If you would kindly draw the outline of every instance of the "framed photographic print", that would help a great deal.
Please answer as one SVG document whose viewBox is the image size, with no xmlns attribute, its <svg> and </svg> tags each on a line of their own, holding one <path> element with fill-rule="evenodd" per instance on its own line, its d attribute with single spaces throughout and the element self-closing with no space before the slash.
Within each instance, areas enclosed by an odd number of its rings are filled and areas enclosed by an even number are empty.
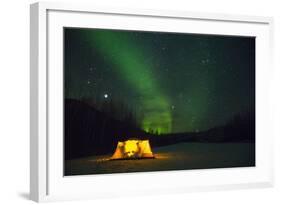
<svg viewBox="0 0 281 205">
<path fill-rule="evenodd" d="M 31 200 L 42 201 L 121 196 L 154 193 L 163 193 L 272 186 L 273 180 L 272 155 L 271 114 L 267 109 L 272 65 L 272 19 L 268 17 L 257 17 L 170 11 L 126 9 L 97 8 L 93 5 L 81 5 L 49 3 L 36 3 L 31 6 L 31 185 Z"/>
</svg>

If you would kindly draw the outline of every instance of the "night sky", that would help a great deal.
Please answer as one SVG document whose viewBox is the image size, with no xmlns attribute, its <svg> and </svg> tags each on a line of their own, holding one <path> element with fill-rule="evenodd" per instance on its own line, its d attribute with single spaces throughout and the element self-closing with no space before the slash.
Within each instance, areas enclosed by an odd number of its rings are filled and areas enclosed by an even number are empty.
<svg viewBox="0 0 281 205">
<path fill-rule="evenodd" d="M 245 37 L 224 36 L 189 34 L 148 32 L 92 29 L 64 28 L 64 62 L 65 98 L 69 98 L 81 100 L 94 98 L 100 101 L 122 102 L 136 113 L 141 128 L 146 131 L 152 130 L 161 133 L 170 133 L 202 131 L 225 123 L 239 113 L 246 113 L 255 110 L 255 38 Z"/>
</svg>

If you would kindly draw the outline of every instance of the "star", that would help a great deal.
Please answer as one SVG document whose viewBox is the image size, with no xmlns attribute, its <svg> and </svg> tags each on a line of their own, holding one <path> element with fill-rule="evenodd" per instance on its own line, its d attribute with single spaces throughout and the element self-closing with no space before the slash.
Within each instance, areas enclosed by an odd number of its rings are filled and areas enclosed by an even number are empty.
<svg viewBox="0 0 281 205">
<path fill-rule="evenodd" d="M 201 62 L 201 64 L 205 65 L 209 63 L 210 61 L 207 57 L 206 59 L 202 59 Z"/>
<path fill-rule="evenodd" d="M 108 98 L 108 94 L 104 94 L 104 98 Z"/>
<path fill-rule="evenodd" d="M 192 124 L 195 120 L 195 117 L 193 116 L 191 119 Z"/>
<path fill-rule="evenodd" d="M 89 79 L 87 82 L 88 85 L 92 83 L 91 82 Z"/>
<path fill-rule="evenodd" d="M 178 98 L 182 99 L 183 97 L 183 93 L 179 93 L 178 96 Z"/>
</svg>

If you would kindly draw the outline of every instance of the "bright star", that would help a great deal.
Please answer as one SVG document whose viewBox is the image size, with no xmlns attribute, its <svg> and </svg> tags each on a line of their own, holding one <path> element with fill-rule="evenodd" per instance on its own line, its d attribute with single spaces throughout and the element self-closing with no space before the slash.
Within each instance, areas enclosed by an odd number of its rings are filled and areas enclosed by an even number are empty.
<svg viewBox="0 0 281 205">
<path fill-rule="evenodd" d="M 104 98 L 108 98 L 108 94 L 104 94 Z"/>
</svg>

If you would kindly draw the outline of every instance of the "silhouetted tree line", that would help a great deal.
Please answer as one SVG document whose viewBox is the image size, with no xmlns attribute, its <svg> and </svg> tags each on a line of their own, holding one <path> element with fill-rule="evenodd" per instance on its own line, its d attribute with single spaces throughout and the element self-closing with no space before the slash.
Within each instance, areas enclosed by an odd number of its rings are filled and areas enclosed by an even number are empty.
<svg viewBox="0 0 281 205">
<path fill-rule="evenodd" d="M 163 146 L 177 143 L 188 142 L 254 142 L 255 138 L 255 117 L 253 113 L 241 114 L 237 115 L 231 120 L 223 126 L 213 128 L 203 132 L 193 133 L 174 133 L 157 135 L 157 133 L 147 133 L 140 129 L 135 113 L 130 111 L 130 109 L 125 105 L 121 103 L 113 103 L 113 101 L 107 101 L 104 103 L 97 104 L 97 101 L 86 99 L 82 101 L 71 99 L 66 99 L 64 102 L 64 139 L 65 145 L 64 149 L 65 159 L 70 159 L 94 155 L 113 153 L 116 147 L 118 141 L 123 141 L 132 138 L 145 139 L 149 139 L 152 147 Z"/>
<path fill-rule="evenodd" d="M 119 109 L 117 109 L 116 105 L 109 101 L 101 105 L 96 109 L 94 103 L 87 101 L 83 102 L 78 100 L 70 99 L 66 99 L 64 103 L 64 133 L 65 147 L 64 151 L 66 160 L 68 159 L 86 156 L 92 154 L 100 154 L 113 152 L 118 141 L 124 140 L 138 136 L 143 135 L 144 132 L 138 128 L 136 119 L 133 113 L 130 113 L 128 109 L 124 106 Z"/>
<path fill-rule="evenodd" d="M 224 125 L 215 127 L 204 132 L 202 132 L 198 134 L 201 141 L 216 142 L 255 142 L 255 111 L 251 112 L 241 113 L 237 114 Z"/>
<path fill-rule="evenodd" d="M 82 101 L 101 112 L 104 113 L 114 119 L 117 120 L 121 121 L 125 123 L 129 126 L 136 127 L 138 127 L 140 123 L 137 119 L 136 113 L 134 110 L 124 103 L 120 101 L 114 100 L 112 98 L 104 100 L 99 100 L 96 98 L 83 98 Z"/>
</svg>

